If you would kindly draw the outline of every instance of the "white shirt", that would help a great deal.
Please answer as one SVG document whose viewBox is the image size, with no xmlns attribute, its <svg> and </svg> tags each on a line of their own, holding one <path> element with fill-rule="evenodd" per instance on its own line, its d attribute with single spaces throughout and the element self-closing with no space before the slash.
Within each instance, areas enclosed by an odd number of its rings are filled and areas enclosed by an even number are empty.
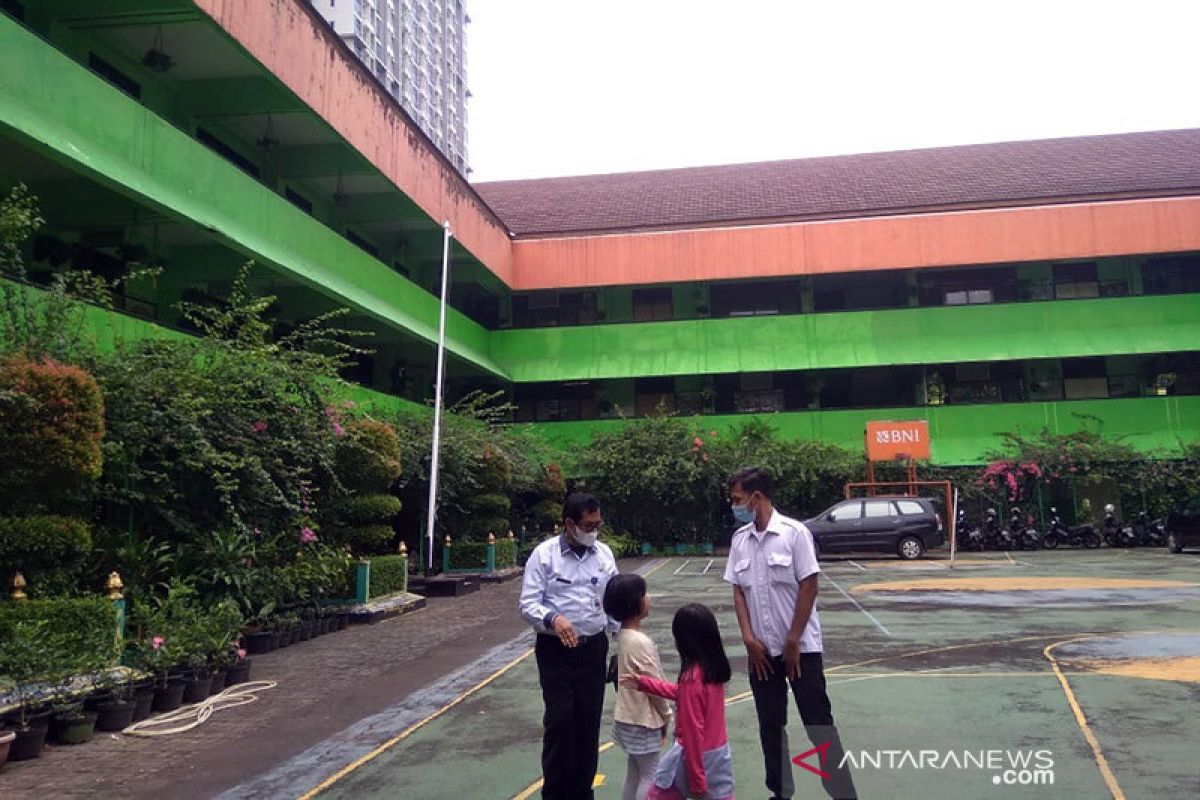
<svg viewBox="0 0 1200 800">
<path fill-rule="evenodd" d="M 771 656 L 782 655 L 786 637 L 794 615 L 799 582 L 809 576 L 820 572 L 811 532 L 801 523 L 774 511 L 765 531 L 757 531 L 754 521 L 737 530 L 733 537 L 724 577 L 726 581 L 741 587 L 745 596 L 753 633 L 767 648 Z M 800 650 L 804 653 L 820 653 L 823 647 L 816 601 L 800 640 Z"/>
<path fill-rule="evenodd" d="M 552 613 L 563 614 L 579 634 L 590 636 L 599 634 L 607 628 L 615 634 L 620 624 L 609 618 L 603 609 L 603 596 L 609 580 L 618 572 L 611 548 L 598 541 L 580 556 L 571 549 L 563 535 L 546 540 L 536 547 L 526 563 L 519 605 L 520 615 L 540 634 L 552 632 L 552 625 L 546 625 Z"/>
</svg>

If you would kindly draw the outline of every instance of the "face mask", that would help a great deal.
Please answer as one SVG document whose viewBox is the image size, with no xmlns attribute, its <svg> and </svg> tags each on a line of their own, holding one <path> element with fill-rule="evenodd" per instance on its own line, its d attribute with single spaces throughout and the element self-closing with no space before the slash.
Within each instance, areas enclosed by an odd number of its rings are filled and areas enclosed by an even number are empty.
<svg viewBox="0 0 1200 800">
<path fill-rule="evenodd" d="M 755 518 L 755 514 L 750 508 L 748 503 L 741 505 L 736 505 L 732 506 L 732 512 L 735 519 L 739 524 L 746 524 L 752 522 Z"/>
<path fill-rule="evenodd" d="M 573 537 L 576 543 L 585 547 L 590 547 L 594 545 L 597 539 L 597 532 L 592 532 L 588 533 L 576 528 L 573 533 Z"/>
</svg>

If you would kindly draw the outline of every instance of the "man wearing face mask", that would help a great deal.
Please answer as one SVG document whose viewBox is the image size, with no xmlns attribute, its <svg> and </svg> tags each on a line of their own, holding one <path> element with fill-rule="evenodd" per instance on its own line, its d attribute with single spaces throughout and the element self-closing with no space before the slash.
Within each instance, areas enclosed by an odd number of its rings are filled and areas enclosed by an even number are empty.
<svg viewBox="0 0 1200 800">
<path fill-rule="evenodd" d="M 834 721 L 823 669 L 821 628 L 816 603 L 820 570 L 811 533 L 803 524 L 779 513 L 772 504 L 770 475 L 759 468 L 739 470 L 728 482 L 729 496 L 739 528 L 733 536 L 724 579 L 733 585 L 735 609 L 748 657 L 751 688 L 757 712 L 767 785 L 773 799 L 793 797 L 792 757 L 786 732 L 788 689 L 790 685 L 807 736 L 818 752 L 804 761 L 821 770 L 824 789 L 831 798 L 856 798 L 856 791 L 848 769 L 840 767 L 844 752 Z"/>
<path fill-rule="evenodd" d="M 573 493 L 566 498 L 563 511 L 564 532 L 540 544 L 527 560 L 519 606 L 521 616 L 534 627 L 536 634 L 535 654 L 545 710 L 542 759 L 543 781 L 542 797 L 551 800 L 590 800 L 593 796 L 592 785 L 597 767 L 600 729 L 605 690 L 608 636 L 616 633 L 620 626 L 605 614 L 602 601 L 608 582 L 618 571 L 610 547 L 596 540 L 602 521 L 598 501 L 589 494 Z"/>
</svg>

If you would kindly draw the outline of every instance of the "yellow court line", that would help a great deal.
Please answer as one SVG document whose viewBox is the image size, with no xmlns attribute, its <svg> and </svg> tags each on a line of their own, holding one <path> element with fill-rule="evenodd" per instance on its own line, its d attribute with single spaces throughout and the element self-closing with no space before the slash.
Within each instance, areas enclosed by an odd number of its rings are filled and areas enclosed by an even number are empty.
<svg viewBox="0 0 1200 800">
<path fill-rule="evenodd" d="M 513 800 L 527 800 L 543 786 L 544 779 L 539 779 L 526 788 L 521 792 L 513 797 Z M 614 742 L 608 741 L 599 746 L 598 753 L 603 753 L 614 746 Z M 593 783 L 593 788 L 603 785 L 605 776 L 598 773 Z"/>
<path fill-rule="evenodd" d="M 1043 654 L 1049 661 L 1053 671 L 1063 689 L 1076 721 L 1093 753 L 1094 759 L 1114 800 L 1125 800 L 1125 796 L 1103 753 L 1099 742 L 1089 725 L 1085 715 L 1077 700 L 1069 682 L 1052 653 L 1060 645 L 1087 639 L 1101 638 L 1105 635 L 1088 634 L 1053 643 L 1043 648 Z"/>
<path fill-rule="evenodd" d="M 299 800 L 311 800 L 324 790 L 405 739 L 420 729 L 506 673 L 533 653 L 534 649 L 530 648 L 512 661 L 455 698 L 426 717 L 327 778 L 312 789 L 300 796 Z"/>
<path fill-rule="evenodd" d="M 663 558 L 660 562 L 646 572 L 642 574 L 642 578 L 647 578 L 654 573 L 663 567 L 667 565 L 671 560 L 667 558 Z"/>
</svg>

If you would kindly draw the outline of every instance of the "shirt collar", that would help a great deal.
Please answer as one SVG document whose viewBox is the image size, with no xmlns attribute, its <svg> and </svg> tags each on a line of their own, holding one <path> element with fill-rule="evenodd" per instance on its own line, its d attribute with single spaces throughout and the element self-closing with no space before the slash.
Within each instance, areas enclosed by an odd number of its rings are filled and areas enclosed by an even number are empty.
<svg viewBox="0 0 1200 800">
<path fill-rule="evenodd" d="M 781 534 L 785 532 L 785 527 L 783 524 L 783 518 L 778 509 L 774 509 L 765 529 L 761 532 L 758 530 L 755 522 L 749 523 L 751 533 L 760 539 L 765 538 L 765 535 L 769 533 Z"/>
<path fill-rule="evenodd" d="M 569 552 L 572 552 L 572 546 L 568 543 L 565 533 L 559 535 L 559 547 L 561 555 L 565 555 Z M 586 548 L 585 554 L 595 552 L 595 545 Z"/>
</svg>

